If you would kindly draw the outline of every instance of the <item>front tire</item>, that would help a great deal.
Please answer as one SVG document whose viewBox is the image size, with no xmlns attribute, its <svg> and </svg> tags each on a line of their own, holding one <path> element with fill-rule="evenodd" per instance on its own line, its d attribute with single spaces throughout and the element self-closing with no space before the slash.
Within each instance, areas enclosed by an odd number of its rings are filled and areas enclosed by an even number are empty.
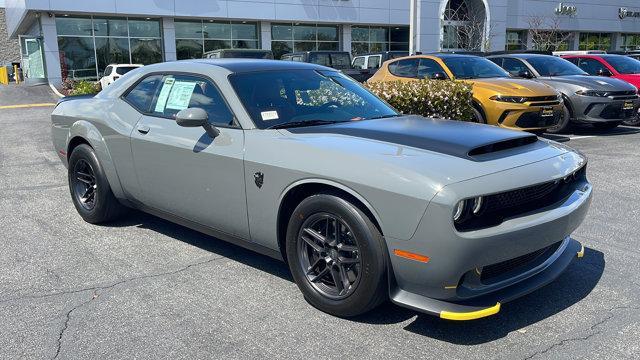
<svg viewBox="0 0 640 360">
<path fill-rule="evenodd" d="M 623 124 L 627 126 L 640 126 L 640 111 L 639 111 L 636 116 L 629 119 L 623 121 Z"/>
<path fill-rule="evenodd" d="M 306 299 L 310 304 L 324 312 L 341 317 L 357 316 L 373 309 L 387 298 L 386 261 L 386 248 L 382 234 L 369 218 L 358 207 L 338 196 L 331 194 L 317 194 L 304 199 L 295 209 L 290 219 L 287 231 L 286 248 L 287 258 L 293 278 Z"/>
<path fill-rule="evenodd" d="M 81 217 L 86 221 L 93 224 L 97 224 L 114 220 L 124 211 L 124 207 L 120 204 L 113 194 L 103 169 L 99 162 L 94 150 L 89 146 L 85 144 L 81 144 L 74 149 L 71 154 L 69 159 L 68 178 L 69 187 L 73 203 Z"/>
<path fill-rule="evenodd" d="M 558 123 L 554 126 L 547 129 L 546 132 L 556 134 L 568 132 L 571 127 L 571 113 L 566 102 L 563 106 L 563 112 Z"/>
</svg>

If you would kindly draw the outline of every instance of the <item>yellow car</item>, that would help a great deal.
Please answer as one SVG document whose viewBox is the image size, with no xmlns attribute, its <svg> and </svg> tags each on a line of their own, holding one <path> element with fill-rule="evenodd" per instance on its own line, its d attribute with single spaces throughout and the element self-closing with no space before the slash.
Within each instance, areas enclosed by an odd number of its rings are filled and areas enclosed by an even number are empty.
<svg viewBox="0 0 640 360">
<path fill-rule="evenodd" d="M 449 79 L 467 82 L 473 85 L 473 103 L 475 119 L 478 122 L 514 129 L 535 132 L 541 132 L 555 125 L 559 120 L 562 113 L 562 98 L 554 89 L 546 85 L 530 80 L 512 78 L 507 72 L 492 62 L 484 58 L 476 56 L 453 54 L 432 54 L 404 57 L 388 61 L 367 81 L 372 82 L 405 81 L 414 81 L 418 79 Z"/>
</svg>

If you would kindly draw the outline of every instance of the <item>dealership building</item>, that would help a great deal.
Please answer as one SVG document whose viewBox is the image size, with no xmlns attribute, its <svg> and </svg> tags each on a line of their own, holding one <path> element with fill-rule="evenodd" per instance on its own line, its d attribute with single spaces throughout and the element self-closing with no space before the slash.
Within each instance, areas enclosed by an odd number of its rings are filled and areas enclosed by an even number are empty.
<svg viewBox="0 0 640 360">
<path fill-rule="evenodd" d="M 83 0 L 6 0 L 6 26 L 9 37 L 20 39 L 22 68 L 31 81 L 60 84 L 63 79 L 97 79 L 109 63 L 150 63 L 202 57 L 203 52 L 224 48 L 252 48 L 271 49 L 277 57 L 287 52 L 317 50 L 341 50 L 356 54 L 386 50 L 408 50 L 410 45 L 410 16 L 411 0 Z M 640 2 L 636 0 L 577 0 L 573 2 L 558 2 L 546 0 L 415 0 L 414 42 L 417 51 L 483 51 L 532 49 L 543 46 L 542 42 L 553 42 L 553 48 L 571 50 L 640 50 Z"/>
</svg>

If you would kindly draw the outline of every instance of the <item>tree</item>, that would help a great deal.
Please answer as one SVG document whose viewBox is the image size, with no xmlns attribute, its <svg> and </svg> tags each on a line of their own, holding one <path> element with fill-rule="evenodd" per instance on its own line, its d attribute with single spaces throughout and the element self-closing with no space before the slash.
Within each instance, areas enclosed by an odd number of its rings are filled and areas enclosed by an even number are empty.
<svg viewBox="0 0 640 360">
<path fill-rule="evenodd" d="M 561 19 L 557 16 L 551 16 L 533 15 L 528 17 L 529 33 L 531 41 L 535 50 L 544 51 L 550 51 L 567 50 L 567 44 L 573 37 L 573 33 L 561 31 Z"/>
</svg>

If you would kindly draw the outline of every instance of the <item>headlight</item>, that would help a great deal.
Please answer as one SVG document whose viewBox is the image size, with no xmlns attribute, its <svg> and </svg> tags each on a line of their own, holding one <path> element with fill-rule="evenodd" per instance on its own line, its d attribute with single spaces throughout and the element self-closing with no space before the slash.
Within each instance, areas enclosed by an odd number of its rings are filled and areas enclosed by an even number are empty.
<svg viewBox="0 0 640 360">
<path fill-rule="evenodd" d="M 576 93 L 577 95 L 594 97 L 606 97 L 608 96 L 608 92 L 604 91 L 588 90 L 580 90 L 576 91 Z"/>
<path fill-rule="evenodd" d="M 453 217 L 453 219 L 456 223 L 457 222 L 462 218 L 462 214 L 464 213 L 466 202 L 465 200 L 462 200 L 456 205 Z"/>
<path fill-rule="evenodd" d="M 497 95 L 493 95 L 495 96 L 490 97 L 491 100 L 503 102 L 518 103 L 524 103 L 528 101 L 527 97 L 507 96 Z"/>
<path fill-rule="evenodd" d="M 484 201 L 482 196 L 479 197 L 462 200 L 457 203 L 454 209 L 453 218 L 454 222 L 458 223 L 464 221 L 468 219 L 472 216 L 476 216 L 480 215 L 483 209 L 483 205 Z"/>
</svg>

